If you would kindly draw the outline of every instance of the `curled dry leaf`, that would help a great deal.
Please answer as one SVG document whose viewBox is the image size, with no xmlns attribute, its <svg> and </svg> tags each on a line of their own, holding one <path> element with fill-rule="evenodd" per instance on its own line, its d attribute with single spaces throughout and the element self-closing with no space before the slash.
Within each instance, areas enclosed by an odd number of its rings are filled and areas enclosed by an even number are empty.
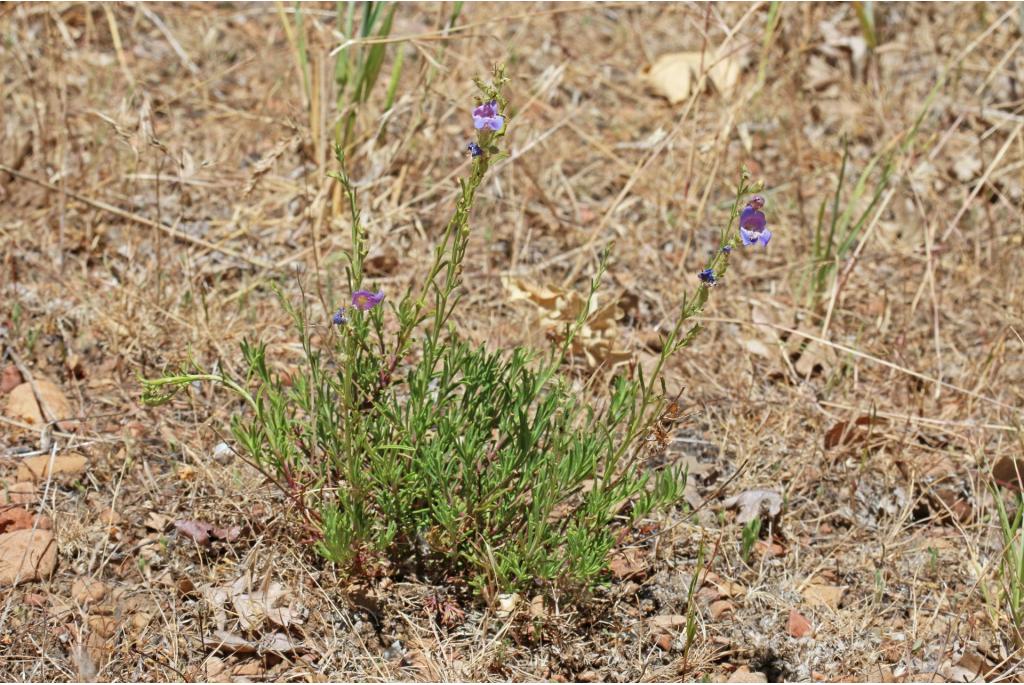
<svg viewBox="0 0 1024 685">
<path fill-rule="evenodd" d="M 26 529 L 0 535 L 0 586 L 7 586 L 23 582 L 28 582 L 48 577 L 54 570 L 57 558 L 57 548 L 51 531 Z"/>
<path fill-rule="evenodd" d="M 648 573 L 648 565 L 644 554 L 638 548 L 629 548 L 624 550 L 617 550 L 612 552 L 609 559 L 609 568 L 613 576 L 619 580 L 623 580 L 641 577 Z"/>
<path fill-rule="evenodd" d="M 796 610 L 791 608 L 787 622 L 787 632 L 791 637 L 798 638 L 804 637 L 812 633 L 813 629 L 810 621 Z"/>
<path fill-rule="evenodd" d="M 74 476 L 84 471 L 88 464 L 88 459 L 82 455 L 74 454 L 68 454 L 52 457 L 48 455 L 41 455 L 24 459 L 20 462 L 18 470 L 18 479 L 22 481 L 41 481 L 53 476 Z"/>
<path fill-rule="evenodd" d="M 824 435 L 824 446 L 826 450 L 842 445 L 852 444 L 866 440 L 874 426 L 885 426 L 889 422 L 885 418 L 867 415 L 863 415 L 851 422 L 840 422 L 835 425 Z"/>
<path fill-rule="evenodd" d="M 194 520 L 178 520 L 173 523 L 178 532 L 185 537 L 192 540 L 201 546 L 207 546 L 214 539 L 230 542 L 236 541 L 242 529 L 238 526 L 233 526 L 229 528 L 216 527 L 206 522 Z"/>
<path fill-rule="evenodd" d="M 1015 459 L 1008 457 L 1003 457 L 994 465 L 992 473 L 994 479 L 998 485 L 1019 492 L 1024 491 L 1024 460 Z"/>
<path fill-rule="evenodd" d="M 67 420 L 74 416 L 70 405 L 61 389 L 53 382 L 43 379 L 34 380 L 35 390 L 32 383 L 25 382 L 13 388 L 8 397 L 6 412 L 11 418 L 21 420 L 29 424 L 41 426 L 51 421 L 57 421 L 57 426 L 60 430 L 69 431 L 75 428 L 76 422 Z"/>
<path fill-rule="evenodd" d="M 781 514 L 782 498 L 776 491 L 762 490 L 750 490 L 726 499 L 723 503 L 724 508 L 738 508 L 739 512 L 736 519 L 737 523 L 745 524 L 765 514 L 774 519 Z"/>
<path fill-rule="evenodd" d="M 732 94 L 738 82 L 742 67 L 742 59 L 730 46 L 722 45 L 714 53 L 697 51 L 679 52 L 662 55 L 651 65 L 641 73 L 642 79 L 658 94 L 666 98 L 673 105 L 683 102 L 690 96 L 699 85 L 699 78 L 702 70 L 706 70 L 710 80 L 721 94 L 726 97 Z"/>
<path fill-rule="evenodd" d="M 0 510 L 0 534 L 26 529 L 32 528 L 34 517 L 30 512 L 21 507 L 11 507 Z"/>
<path fill-rule="evenodd" d="M 803 590 L 803 597 L 809 606 L 814 607 L 827 607 L 833 610 L 837 610 L 842 600 L 845 591 L 845 587 L 820 584 L 810 584 Z"/>
<path fill-rule="evenodd" d="M 618 321 L 623 315 L 618 296 L 604 306 L 598 306 L 596 297 L 591 303 L 584 324 L 572 341 L 571 351 L 574 355 L 583 356 L 592 369 L 602 365 L 613 366 L 629 362 L 633 355 L 626 350 L 616 348 L 615 342 L 619 336 Z M 576 292 L 554 287 L 538 286 L 523 279 L 507 277 L 502 282 L 510 295 L 510 301 L 529 301 L 541 311 L 541 325 L 555 342 L 560 344 L 565 338 L 566 328 L 574 323 L 587 305 L 586 300 Z"/>
<path fill-rule="evenodd" d="M 8 394 L 16 387 L 22 383 L 23 379 L 19 370 L 14 364 L 7 364 L 0 373 L 0 395 Z"/>
</svg>

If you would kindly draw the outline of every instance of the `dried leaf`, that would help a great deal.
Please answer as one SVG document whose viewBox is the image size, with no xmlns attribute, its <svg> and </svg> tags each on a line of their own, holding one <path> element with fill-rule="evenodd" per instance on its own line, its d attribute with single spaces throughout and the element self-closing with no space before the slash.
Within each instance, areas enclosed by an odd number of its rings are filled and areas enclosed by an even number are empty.
<svg viewBox="0 0 1024 685">
<path fill-rule="evenodd" d="M 848 422 L 840 422 L 833 426 L 825 435 L 824 446 L 826 450 L 842 445 L 846 445 L 863 441 L 868 437 L 871 426 L 887 426 L 888 420 L 881 417 L 864 415 L 857 418 L 852 424 Z"/>
<path fill-rule="evenodd" d="M 659 615 L 647 619 L 649 629 L 653 631 L 668 631 L 677 630 L 685 626 L 688 618 L 684 615 Z"/>
<path fill-rule="evenodd" d="M 60 388 L 50 381 L 43 379 L 36 379 L 34 392 L 32 383 L 23 383 L 13 388 L 8 397 L 6 412 L 9 417 L 34 425 L 42 425 L 52 420 L 57 421 L 57 427 L 61 430 L 69 431 L 75 428 L 76 422 L 67 420 L 74 416 L 71 407 Z M 41 410 L 40 401 L 43 406 Z"/>
<path fill-rule="evenodd" d="M 288 636 L 279 632 L 272 633 L 257 641 L 248 640 L 236 634 L 221 630 L 217 630 L 207 641 L 207 645 L 218 651 L 233 652 L 243 654 L 249 654 L 254 653 L 258 654 L 275 653 L 286 654 L 307 650 L 304 644 L 295 642 Z"/>
<path fill-rule="evenodd" d="M 691 95 L 692 89 L 696 84 L 696 77 L 703 61 L 701 52 L 679 52 L 660 56 L 642 75 L 647 84 L 658 94 L 668 99 L 669 103 L 674 105 L 684 101 Z"/>
<path fill-rule="evenodd" d="M 8 586 L 17 583 L 33 581 L 47 577 L 53 572 L 57 559 L 57 548 L 51 531 L 26 529 L 0 535 L 0 586 Z"/>
<path fill-rule="evenodd" d="M 23 379 L 19 370 L 14 364 L 7 364 L 0 373 L 0 395 L 8 394 L 16 387 L 22 383 Z"/>
<path fill-rule="evenodd" d="M 724 615 L 732 613 L 736 606 L 731 602 L 726 600 L 719 600 L 711 603 L 709 607 L 709 613 L 713 619 L 717 619 Z"/>
<path fill-rule="evenodd" d="M 804 637 L 812 633 L 813 629 L 810 621 L 797 611 L 792 608 L 789 613 L 787 624 L 787 632 L 791 637 L 798 638 Z"/>
<path fill-rule="evenodd" d="M 1008 457 L 1003 457 L 997 462 L 993 468 L 992 475 L 998 485 L 1019 492 L 1024 491 L 1024 460 L 1015 459 Z"/>
<path fill-rule="evenodd" d="M 623 550 L 615 550 L 609 557 L 609 568 L 614 577 L 619 580 L 623 580 L 641 577 L 647 574 L 648 568 L 646 557 L 638 548 L 630 548 Z"/>
<path fill-rule="evenodd" d="M 782 498 L 777 492 L 765 490 L 750 490 L 729 498 L 722 503 L 725 508 L 736 508 L 740 510 L 736 518 L 737 523 L 745 524 L 761 516 L 764 511 L 771 518 L 775 518 L 780 514 L 782 505 Z"/>
<path fill-rule="evenodd" d="M 24 481 L 41 481 L 53 476 L 74 476 L 84 471 L 88 464 L 88 459 L 82 455 L 74 454 L 69 454 L 52 457 L 48 455 L 41 455 L 24 459 L 20 462 L 18 470 L 18 479 Z"/>
<path fill-rule="evenodd" d="M 185 537 L 192 540 L 201 546 L 207 546 L 214 539 L 231 542 L 237 539 L 241 531 L 239 526 L 224 528 L 216 527 L 209 523 L 196 520 L 176 520 L 174 524 L 179 533 Z"/>
<path fill-rule="evenodd" d="M 0 510 L 0 534 L 26 529 L 32 529 L 34 517 L 32 513 L 21 507 L 13 507 Z"/>
<path fill-rule="evenodd" d="M 631 361 L 633 356 L 630 352 L 616 348 L 615 342 L 619 336 L 617 321 L 624 315 L 619 303 L 621 297 L 616 297 L 604 305 L 599 307 L 596 297 L 591 303 L 584 324 L 572 341 L 571 352 L 575 355 L 584 357 L 591 369 L 602 365 L 613 366 Z M 528 301 L 535 305 L 541 312 L 540 325 L 557 344 L 564 341 L 567 326 L 572 325 L 587 306 L 587 301 L 576 292 L 554 287 L 540 286 L 519 278 L 505 277 L 502 282 L 509 293 L 509 301 Z"/>
<path fill-rule="evenodd" d="M 814 607 L 823 606 L 834 610 L 838 609 L 846 589 L 845 587 L 820 584 L 810 584 L 803 590 L 803 597 L 809 606 Z"/>
</svg>

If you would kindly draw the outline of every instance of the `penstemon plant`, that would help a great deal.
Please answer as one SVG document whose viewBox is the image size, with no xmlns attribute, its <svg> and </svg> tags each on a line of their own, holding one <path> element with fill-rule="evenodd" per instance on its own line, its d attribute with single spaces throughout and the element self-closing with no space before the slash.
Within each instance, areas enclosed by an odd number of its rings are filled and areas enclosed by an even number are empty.
<svg viewBox="0 0 1024 685">
<path fill-rule="evenodd" d="M 702 313 L 711 291 L 725 273 L 734 246 L 769 242 L 760 196 L 739 212 L 741 198 L 753 190 L 744 173 L 721 245 L 697 280 L 695 294 L 685 298 L 652 371 L 614 377 L 608 401 L 597 407 L 581 400 L 561 371 L 573 339 L 585 322 L 608 260 L 605 253 L 590 284 L 588 302 L 557 348 L 543 354 L 522 349 L 490 350 L 469 344 L 452 328 L 451 317 L 460 300 L 462 270 L 471 231 L 470 218 L 478 189 L 495 163 L 506 156 L 501 147 L 510 119 L 502 89 L 507 80 L 499 67 L 491 83 L 476 82 L 482 96 L 472 113 L 477 136 L 468 146 L 472 166 L 425 277 L 394 301 L 365 283 L 363 267 L 368 245 L 353 187 L 343 170 L 333 175 L 347 197 L 353 225 L 345 275 L 352 301 L 332 314 L 322 346 L 314 348 L 307 309 L 280 299 L 296 323 L 306 363 L 287 383 L 268 365 L 265 345 L 243 343 L 246 377 L 232 378 L 191 368 L 155 379 L 142 379 L 144 403 L 161 404 L 195 381 L 217 381 L 245 400 L 248 409 L 232 417 L 232 435 L 247 459 L 286 493 L 320 555 L 354 575 L 413 573 L 442 578 L 464 578 L 485 595 L 539 584 L 562 589 L 586 589 L 601 581 L 618 534 L 652 512 L 680 504 L 687 473 L 676 465 L 649 469 L 645 444 L 669 406 L 662 376 L 664 364 L 700 331 L 690 320 Z"/>
</svg>

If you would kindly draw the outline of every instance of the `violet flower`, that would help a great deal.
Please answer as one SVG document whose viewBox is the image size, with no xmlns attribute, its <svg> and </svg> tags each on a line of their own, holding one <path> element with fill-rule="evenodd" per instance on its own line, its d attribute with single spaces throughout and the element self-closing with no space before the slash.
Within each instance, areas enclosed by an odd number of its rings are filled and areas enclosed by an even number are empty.
<svg viewBox="0 0 1024 685">
<path fill-rule="evenodd" d="M 340 307 L 334 314 L 331 319 L 333 324 L 337 326 L 341 326 L 347 323 L 347 319 L 345 316 L 345 307 Z"/>
<path fill-rule="evenodd" d="M 760 209 L 764 206 L 764 198 L 755 194 L 741 212 L 739 219 L 739 231 L 741 240 L 744 246 L 760 243 L 766 247 L 773 234 L 766 227 L 766 216 Z"/>
<path fill-rule="evenodd" d="M 491 101 L 480 105 L 474 109 L 472 113 L 474 120 L 475 129 L 489 129 L 493 131 L 500 131 L 504 125 L 504 117 L 498 113 L 498 104 L 496 100 Z"/>
<path fill-rule="evenodd" d="M 467 148 L 471 154 L 472 157 L 478 157 L 482 155 L 483 151 L 481 147 L 475 142 L 468 142 Z"/>
<path fill-rule="evenodd" d="M 352 306 L 361 311 L 367 311 L 372 309 L 378 305 L 384 298 L 384 294 L 382 290 L 375 293 L 367 290 L 358 290 L 352 294 Z"/>
<path fill-rule="evenodd" d="M 709 286 L 713 286 L 717 284 L 717 280 L 713 268 L 707 268 L 698 273 L 698 277 L 701 282 Z"/>
</svg>

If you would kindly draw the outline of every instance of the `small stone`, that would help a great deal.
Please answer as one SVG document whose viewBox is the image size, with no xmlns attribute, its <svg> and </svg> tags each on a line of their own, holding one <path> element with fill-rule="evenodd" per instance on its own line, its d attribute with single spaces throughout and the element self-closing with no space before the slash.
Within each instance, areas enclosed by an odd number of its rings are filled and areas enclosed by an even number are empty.
<svg viewBox="0 0 1024 685">
<path fill-rule="evenodd" d="M 49 576 L 55 568 L 57 559 L 57 548 L 51 531 L 26 529 L 0 535 L 0 586 L 7 586 L 41 579 Z"/>
</svg>

